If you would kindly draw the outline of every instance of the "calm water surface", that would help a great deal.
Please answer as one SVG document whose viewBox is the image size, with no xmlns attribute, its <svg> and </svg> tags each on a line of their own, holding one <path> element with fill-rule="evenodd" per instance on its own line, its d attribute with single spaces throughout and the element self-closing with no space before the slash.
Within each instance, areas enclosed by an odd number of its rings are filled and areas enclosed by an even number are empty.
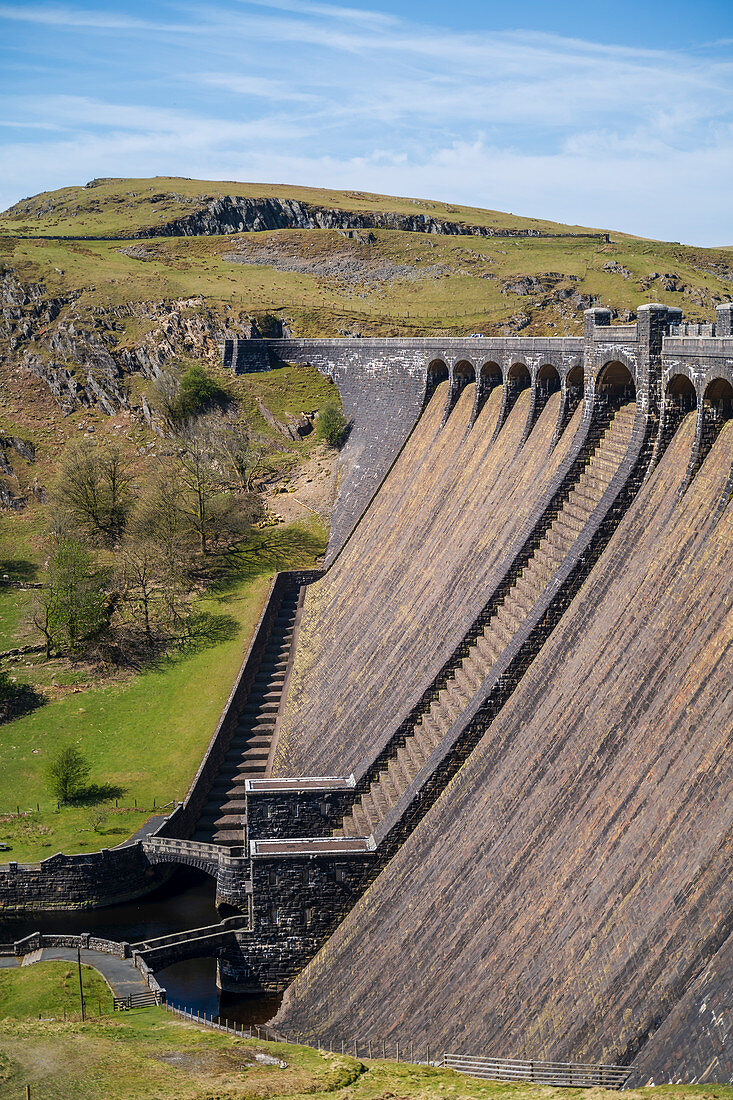
<svg viewBox="0 0 733 1100">
<path fill-rule="evenodd" d="M 144 898 L 124 904 L 100 909 L 80 911 L 44 911 L 0 919 L 0 942 L 14 941 L 36 931 L 59 934 L 90 932 L 109 939 L 132 942 L 216 923 L 221 919 L 214 905 L 215 885 L 211 877 L 183 869 L 156 892 Z M 279 1006 L 281 995 L 242 995 L 219 992 L 215 986 L 216 964 L 214 959 L 195 959 L 173 965 L 157 972 L 156 977 L 167 990 L 168 1000 L 172 1003 L 245 1025 L 265 1022 L 274 1016 Z"/>
</svg>

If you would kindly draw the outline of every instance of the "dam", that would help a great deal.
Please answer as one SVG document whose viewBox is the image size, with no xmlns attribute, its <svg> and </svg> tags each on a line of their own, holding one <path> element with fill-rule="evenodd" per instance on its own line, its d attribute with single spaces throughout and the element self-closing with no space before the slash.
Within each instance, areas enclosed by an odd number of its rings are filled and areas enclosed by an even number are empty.
<svg viewBox="0 0 733 1100">
<path fill-rule="evenodd" d="M 214 956 L 221 988 L 286 991 L 273 1027 L 324 1041 L 338 1037 L 391 1038 L 501 1057 L 624 1064 L 634 1084 L 665 1080 L 733 1080 L 730 1002 L 733 937 L 732 631 L 731 566 L 733 471 L 733 305 L 719 305 L 715 325 L 688 325 L 676 308 L 641 306 L 635 324 L 612 325 L 608 309 L 588 310 L 580 339 L 222 340 L 223 363 L 237 371 L 267 370 L 281 362 L 309 362 L 334 380 L 350 423 L 325 570 L 278 575 L 228 705 L 186 799 L 151 836 L 90 856 L 55 856 L 37 866 L 0 869 L 0 898 L 6 907 L 100 904 L 145 893 L 171 865 L 189 865 L 215 878 L 222 925 L 127 945 L 153 971 L 188 957 Z"/>
</svg>

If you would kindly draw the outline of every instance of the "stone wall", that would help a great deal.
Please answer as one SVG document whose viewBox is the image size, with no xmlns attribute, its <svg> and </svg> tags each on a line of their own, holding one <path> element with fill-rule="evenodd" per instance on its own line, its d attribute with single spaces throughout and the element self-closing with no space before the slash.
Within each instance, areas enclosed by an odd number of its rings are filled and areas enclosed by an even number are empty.
<svg viewBox="0 0 733 1100">
<path fill-rule="evenodd" d="M 124 901 L 144 895 L 161 885 L 172 872 L 173 867 L 153 868 L 146 859 L 138 842 L 114 849 L 105 849 L 98 853 L 71 855 L 58 854 L 45 859 L 38 865 L 10 863 L 0 867 L 0 912 L 39 909 L 76 909 L 91 908 Z"/>
<path fill-rule="evenodd" d="M 731 641 L 726 623 L 731 507 L 714 519 L 729 478 L 733 424 L 726 425 L 684 498 L 678 497 L 694 436 L 694 415 L 686 419 L 557 628 L 443 794 L 287 994 L 276 1027 L 321 1034 L 412 1038 L 498 1056 L 630 1062 L 679 1003 L 730 933 L 733 894 L 728 872 L 733 814 L 731 771 Z M 657 1082 L 679 1072 L 680 1030 L 644 1067 Z"/>
</svg>

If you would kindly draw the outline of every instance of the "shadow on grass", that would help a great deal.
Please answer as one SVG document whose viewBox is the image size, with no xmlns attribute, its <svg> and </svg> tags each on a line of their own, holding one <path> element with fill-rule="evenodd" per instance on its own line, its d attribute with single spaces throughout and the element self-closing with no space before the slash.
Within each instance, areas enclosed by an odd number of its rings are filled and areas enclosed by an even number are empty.
<svg viewBox="0 0 733 1100">
<path fill-rule="evenodd" d="M 126 792 L 126 788 L 110 783 L 91 783 L 80 789 L 69 802 L 70 805 L 81 806 L 94 806 L 106 801 L 122 797 Z"/>
<path fill-rule="evenodd" d="M 31 685 L 20 683 L 13 683 L 5 672 L 0 672 L 0 724 L 19 718 L 39 708 L 47 702 L 46 698 Z"/>
<path fill-rule="evenodd" d="M 245 542 L 233 548 L 223 555 L 220 564 L 221 572 L 208 591 L 213 594 L 224 594 L 236 584 L 243 581 L 251 581 L 271 572 L 312 566 L 315 559 L 324 554 L 326 545 L 325 536 L 298 526 L 291 526 L 254 531 Z"/>
<path fill-rule="evenodd" d="M 0 559 L 0 587 L 2 587 L 3 582 L 16 584 L 33 582 L 37 579 L 38 567 L 35 563 L 24 559 Z"/>
<path fill-rule="evenodd" d="M 190 654 L 233 639 L 238 633 L 239 625 L 236 619 L 225 613 L 217 614 L 200 611 L 192 614 L 188 620 L 186 626 L 187 633 L 180 646 L 185 653 Z"/>
</svg>

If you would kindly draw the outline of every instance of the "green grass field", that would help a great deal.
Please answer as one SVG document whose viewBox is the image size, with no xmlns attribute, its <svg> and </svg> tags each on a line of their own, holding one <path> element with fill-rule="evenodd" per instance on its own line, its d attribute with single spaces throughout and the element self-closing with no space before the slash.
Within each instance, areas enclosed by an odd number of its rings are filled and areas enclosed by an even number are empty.
<svg viewBox="0 0 733 1100">
<path fill-rule="evenodd" d="M 58 961 L 51 961 L 10 969 L 0 969 L 0 1018 L 29 1019 L 52 1018 L 56 1021 L 64 1019 L 72 1020 L 81 1017 L 78 972 L 76 964 Z M 82 980 L 86 1011 L 91 1015 L 109 1014 L 112 1009 L 112 993 L 104 977 L 92 967 L 82 965 Z"/>
<path fill-rule="evenodd" d="M 76 1096 L 89 1100 L 246 1100 L 306 1096 L 335 1100 L 542 1100 L 609 1100 L 617 1094 L 596 1088 L 590 1091 L 480 1081 L 439 1068 L 321 1053 L 306 1046 L 242 1039 L 189 1024 L 158 1007 L 94 1018 L 99 977 L 87 971 L 85 979 L 91 1016 L 85 1023 L 59 1020 L 63 1012 L 79 1011 L 75 968 L 63 963 L 42 963 L 0 974 L 0 1099 L 22 1098 L 27 1083 L 34 1099 L 61 1100 Z M 733 1100 L 733 1087 L 720 1085 L 669 1085 L 623 1093 L 630 1100 Z M 276 1057 L 282 1064 L 266 1065 L 256 1060 L 258 1053 Z"/>
<path fill-rule="evenodd" d="M 117 844 L 139 828 L 156 807 L 183 798 L 214 729 L 263 606 L 270 580 L 276 570 L 310 565 L 325 550 L 326 532 L 315 522 L 256 531 L 238 554 L 228 579 L 200 600 L 199 609 L 211 615 L 211 637 L 196 647 L 167 657 L 157 668 L 110 681 L 88 669 L 31 657 L 7 666 L 9 673 L 49 694 L 50 701 L 22 718 L 0 725 L 0 771 L 12 777 L 12 784 L 5 785 L 0 812 L 0 840 L 11 846 L 5 857 L 30 862 L 59 852 L 92 851 Z M 70 805 L 57 809 L 46 780 L 47 763 L 67 744 L 76 745 L 92 765 L 91 783 L 120 787 L 117 810 L 112 797 L 105 800 L 108 818 L 94 829 L 91 805 Z M 12 599 L 29 595 L 18 591 L 6 595 L 3 623 L 13 618 Z"/>
</svg>

